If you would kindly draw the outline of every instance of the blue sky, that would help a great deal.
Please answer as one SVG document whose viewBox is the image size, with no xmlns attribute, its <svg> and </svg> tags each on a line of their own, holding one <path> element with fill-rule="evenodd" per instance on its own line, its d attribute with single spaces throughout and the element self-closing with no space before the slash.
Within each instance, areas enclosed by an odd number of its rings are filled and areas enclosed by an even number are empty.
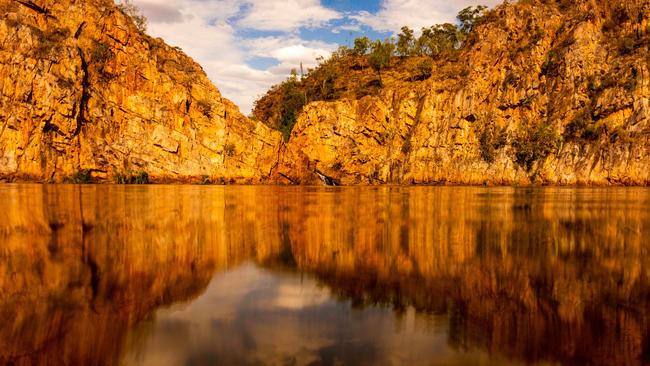
<svg viewBox="0 0 650 366">
<path fill-rule="evenodd" d="M 399 31 L 400 26 L 407 25 L 416 30 L 422 27 L 444 22 L 453 22 L 458 11 L 467 6 L 481 4 L 494 7 L 500 0 L 310 0 L 131 0 L 149 19 L 149 34 L 164 39 L 168 44 L 181 47 L 186 53 L 200 63 L 224 96 L 238 104 L 245 115 L 251 111 L 254 102 L 271 86 L 286 78 L 292 68 L 298 68 L 302 61 L 305 68 L 314 67 L 318 56 L 326 57 L 340 45 L 350 44 L 355 37 L 364 36 L 376 39 L 389 37 Z"/>
</svg>

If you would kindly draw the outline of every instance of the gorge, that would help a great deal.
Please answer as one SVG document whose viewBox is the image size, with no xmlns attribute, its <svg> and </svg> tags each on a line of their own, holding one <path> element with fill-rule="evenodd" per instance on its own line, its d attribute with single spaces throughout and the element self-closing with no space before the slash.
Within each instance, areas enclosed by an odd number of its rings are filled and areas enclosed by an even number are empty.
<svg viewBox="0 0 650 366">
<path fill-rule="evenodd" d="M 6 181 L 62 182 L 81 177 L 90 182 L 111 182 L 144 174 L 153 182 L 315 184 L 320 174 L 342 185 L 376 184 L 603 185 L 647 185 L 650 181 L 650 2 L 643 0 L 613 2 L 601 0 L 532 0 L 500 5 L 486 13 L 461 47 L 452 54 L 431 59 L 433 73 L 425 78 L 412 74 L 423 57 L 396 58 L 377 85 L 376 76 L 363 57 L 346 56 L 337 65 L 337 74 L 327 78 L 335 94 L 305 104 L 285 140 L 276 125 L 283 112 L 277 87 L 259 101 L 251 119 L 246 117 L 211 84 L 201 67 L 181 51 L 145 34 L 111 0 L 0 0 L 0 179 Z"/>
</svg>

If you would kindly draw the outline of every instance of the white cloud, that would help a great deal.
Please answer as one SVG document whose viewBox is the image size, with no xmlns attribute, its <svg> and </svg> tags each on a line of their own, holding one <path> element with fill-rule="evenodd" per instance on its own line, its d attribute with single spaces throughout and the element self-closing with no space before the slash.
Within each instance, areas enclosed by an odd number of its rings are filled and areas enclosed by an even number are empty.
<svg viewBox="0 0 650 366">
<path fill-rule="evenodd" d="M 254 101 L 274 85 L 287 77 L 291 69 L 300 67 L 301 61 L 305 70 L 314 67 L 318 56 L 328 57 L 337 45 L 319 41 L 308 41 L 298 37 L 298 30 L 305 28 L 325 28 L 333 33 L 353 31 L 360 32 L 360 25 L 366 25 L 378 31 L 398 31 L 401 26 L 408 25 L 415 29 L 441 22 L 453 21 L 456 13 L 465 6 L 478 4 L 479 0 L 448 1 L 444 0 L 383 0 L 381 10 L 375 14 L 365 12 L 347 14 L 322 6 L 320 0 L 132 0 L 149 19 L 149 35 L 163 38 L 168 44 L 181 47 L 187 54 L 200 64 L 225 97 L 236 103 L 245 115 L 250 112 Z M 269 58 L 275 60 L 274 64 L 262 70 L 248 66 L 256 58 Z M 273 36 L 264 35 L 244 38 L 241 34 L 250 34 L 250 31 L 272 32 Z M 481 1 L 486 5 L 494 5 L 502 0 Z M 334 19 L 342 20 L 337 26 L 330 25 Z"/>
<path fill-rule="evenodd" d="M 252 110 L 253 102 L 275 84 L 286 78 L 292 68 L 298 68 L 302 61 L 305 68 L 315 67 L 317 55 L 327 57 L 336 46 L 322 42 L 305 41 L 291 33 L 301 27 L 319 26 L 340 15 L 335 11 L 322 7 L 317 0 L 132 0 L 149 19 L 148 34 L 163 38 L 168 44 L 179 47 L 202 66 L 208 75 L 225 97 L 236 103 L 245 115 Z M 281 36 L 242 39 L 237 33 L 241 28 L 281 32 Z M 265 57 L 277 60 L 277 64 L 262 71 L 249 66 L 245 62 L 255 57 Z"/>
<path fill-rule="evenodd" d="M 307 27 L 311 28 L 323 26 L 331 20 L 340 18 L 342 15 L 337 11 L 321 6 L 319 0 L 257 0 L 255 1 L 247 1 L 250 5 L 250 10 L 238 23 L 239 26 L 260 30 L 277 31 L 292 31 L 301 27 Z"/>
<path fill-rule="evenodd" d="M 419 30 L 423 27 L 429 27 L 435 24 L 450 22 L 454 22 L 456 14 L 462 9 L 468 6 L 483 4 L 481 5 L 493 6 L 502 2 L 502 0 L 489 0 L 485 1 L 471 0 L 458 0 L 454 1 L 442 0 L 431 0 L 427 1 L 417 0 L 382 0 L 380 11 L 375 14 L 363 11 L 350 17 L 368 26 L 377 31 L 383 31 L 398 32 L 402 26 L 408 26 L 415 30 Z"/>
</svg>

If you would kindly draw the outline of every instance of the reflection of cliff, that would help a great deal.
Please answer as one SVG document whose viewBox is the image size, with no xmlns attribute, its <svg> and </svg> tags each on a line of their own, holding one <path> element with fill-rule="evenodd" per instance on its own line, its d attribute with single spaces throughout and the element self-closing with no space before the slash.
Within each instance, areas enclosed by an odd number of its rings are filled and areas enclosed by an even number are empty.
<svg viewBox="0 0 650 366">
<path fill-rule="evenodd" d="M 313 272 L 339 296 L 360 307 L 378 303 L 392 305 L 398 312 L 410 305 L 421 311 L 449 315 L 449 342 L 461 349 L 478 347 L 526 361 L 550 360 L 575 363 L 636 364 L 648 359 L 650 314 L 647 239 L 650 235 L 647 208 L 647 192 L 621 191 L 527 191 L 495 190 L 434 188 L 403 190 L 386 188 L 369 195 L 366 191 L 347 190 L 326 197 L 315 205 L 311 198 L 291 203 L 282 219 L 289 223 L 294 255 L 300 269 Z"/>
<path fill-rule="evenodd" d="M 113 365 L 118 363 L 129 330 L 148 317 L 158 307 L 194 299 L 205 289 L 215 271 L 239 264 L 242 260 L 267 255 L 272 246 L 268 242 L 264 248 L 255 248 L 254 244 L 261 241 L 254 227 L 254 199 L 249 199 L 237 207 L 224 205 L 227 195 L 220 187 L 194 194 L 180 187 L 162 192 L 155 188 L 144 191 L 129 190 L 123 187 L 72 187 L 30 186 L 25 188 L 1 187 L 3 207 L 0 216 L 0 316 L 0 363 L 32 364 Z M 225 221 L 241 223 L 234 231 L 225 227 Z"/>
<path fill-rule="evenodd" d="M 117 364 L 131 331 L 147 331 L 146 322 L 158 307 L 192 300 L 202 293 L 215 272 L 252 260 L 265 266 L 290 268 L 314 274 L 337 296 L 360 308 L 375 303 L 391 305 L 398 313 L 410 306 L 424 313 L 446 314 L 449 343 L 459 349 L 483 349 L 521 361 L 549 360 L 571 363 L 632 365 L 650 361 L 650 306 L 648 238 L 650 234 L 650 193 L 646 190 L 576 190 L 572 189 L 530 190 L 434 187 L 322 189 L 303 187 L 202 187 L 46 186 L 0 186 L 0 320 L 0 363 L 33 364 Z M 147 338 L 134 333 L 135 340 Z"/>
</svg>

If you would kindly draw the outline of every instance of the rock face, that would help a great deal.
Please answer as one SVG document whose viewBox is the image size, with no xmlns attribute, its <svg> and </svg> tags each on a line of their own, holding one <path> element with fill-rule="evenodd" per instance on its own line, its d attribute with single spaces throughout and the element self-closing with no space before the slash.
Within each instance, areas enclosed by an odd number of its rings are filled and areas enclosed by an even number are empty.
<svg viewBox="0 0 650 366">
<path fill-rule="evenodd" d="M 143 171 L 156 180 L 205 180 L 243 182 L 260 182 L 268 175 L 277 158 L 280 135 L 261 124 L 250 121 L 212 85 L 201 68 L 182 52 L 140 32 L 129 17 L 108 0 L 24 0 L 0 0 L 0 178 L 59 181 L 80 171 L 90 171 L 93 181 L 111 180 L 115 175 Z"/>
<path fill-rule="evenodd" d="M 248 119 L 212 85 L 201 68 L 179 50 L 141 33 L 130 19 L 109 0 L 0 0 L 0 179 L 62 181 L 82 171 L 95 181 L 111 181 L 118 177 L 145 171 L 156 181 L 181 181 L 313 184 L 324 178 L 344 184 L 422 183 L 495 184 L 605 184 L 647 185 L 650 181 L 650 0 L 607 1 L 603 0 L 548 1 L 531 0 L 502 5 L 490 11 L 458 52 L 433 60 L 433 75 L 424 81 L 413 74 L 422 58 L 395 59 L 394 67 L 382 72 L 382 88 L 377 87 L 376 73 L 361 61 L 346 70 L 322 70 L 334 87 L 326 93 L 330 101 L 310 102 L 299 115 L 287 144 L 274 129 L 281 115 L 273 101 L 259 104 L 265 113 L 255 113 L 259 122 Z"/>
<path fill-rule="evenodd" d="M 434 61 L 433 76 L 425 81 L 414 81 L 409 72 L 414 64 L 403 60 L 382 75 L 384 86 L 375 93 L 361 97 L 344 93 L 340 100 L 308 103 L 299 117 L 273 177 L 281 182 L 315 183 L 319 172 L 343 184 L 420 183 L 499 184 L 615 184 L 648 185 L 650 177 L 650 1 L 629 1 L 579 0 L 575 1 L 530 1 L 501 5 L 487 14 L 484 22 L 472 33 L 465 47 L 452 56 Z M 373 71 L 369 68 L 364 72 L 344 70 L 339 78 L 350 80 L 348 86 L 365 85 Z"/>
</svg>

